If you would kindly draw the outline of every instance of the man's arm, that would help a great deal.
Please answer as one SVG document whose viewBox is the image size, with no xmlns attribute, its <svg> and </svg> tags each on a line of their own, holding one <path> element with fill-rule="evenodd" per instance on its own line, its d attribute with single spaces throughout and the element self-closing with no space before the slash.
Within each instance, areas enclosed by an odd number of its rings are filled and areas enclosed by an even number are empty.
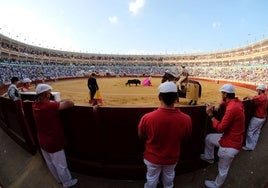
<svg viewBox="0 0 268 188">
<path fill-rule="evenodd" d="M 62 110 L 70 108 L 74 106 L 74 102 L 70 100 L 64 100 L 62 101 L 61 101 L 59 106 L 59 110 Z"/>
<path fill-rule="evenodd" d="M 96 90 L 99 90 L 98 83 L 97 85 L 97 80 L 96 79 L 94 80 L 95 84 Z"/>
<path fill-rule="evenodd" d="M 138 127 L 138 135 L 141 140 L 145 140 L 146 139 L 145 130 L 145 129 L 142 123 L 142 119 L 141 119 L 139 124 Z"/>
<path fill-rule="evenodd" d="M 87 85 L 90 90 L 91 86 L 91 81 L 89 77 L 87 84 Z"/>
</svg>

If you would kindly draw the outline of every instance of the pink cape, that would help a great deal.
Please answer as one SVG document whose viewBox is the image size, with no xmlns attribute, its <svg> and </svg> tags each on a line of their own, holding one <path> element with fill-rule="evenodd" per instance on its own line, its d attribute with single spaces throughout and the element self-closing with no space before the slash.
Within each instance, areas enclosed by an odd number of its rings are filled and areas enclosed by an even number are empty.
<svg viewBox="0 0 268 188">
<path fill-rule="evenodd" d="M 151 78 L 146 78 L 146 79 L 142 81 L 142 85 L 145 86 L 151 86 L 152 85 L 150 79 Z"/>
</svg>

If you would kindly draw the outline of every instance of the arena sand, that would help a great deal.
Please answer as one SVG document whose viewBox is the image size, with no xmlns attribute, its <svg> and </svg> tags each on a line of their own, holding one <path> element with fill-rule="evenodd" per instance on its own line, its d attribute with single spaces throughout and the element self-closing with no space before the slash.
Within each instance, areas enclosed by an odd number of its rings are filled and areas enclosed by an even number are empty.
<svg viewBox="0 0 268 188">
<path fill-rule="evenodd" d="M 151 78 L 152 86 L 133 85 L 129 86 L 124 86 L 128 79 L 134 79 L 132 78 L 102 78 L 97 78 L 97 80 L 103 100 L 103 106 L 122 107 L 154 107 L 159 106 L 158 93 L 157 89 L 161 81 L 161 78 Z M 84 106 L 90 106 L 88 103 L 88 96 L 87 79 L 75 79 L 77 80 L 59 81 L 48 83 L 53 87 L 53 91 L 59 91 L 60 93 L 61 99 L 70 99 L 74 101 L 75 105 Z M 198 101 L 198 105 L 201 105 L 205 103 L 215 104 L 219 103 L 221 99 L 221 95 L 219 91 L 220 86 L 222 85 L 211 82 L 199 81 L 202 87 L 202 96 Z M 236 96 L 242 100 L 246 96 L 252 96 L 257 94 L 256 92 L 245 88 L 240 87 L 236 87 Z M 180 98 L 180 100 L 175 106 L 181 106 L 186 105 L 190 101 L 184 98 Z M 142 81 L 146 78 L 137 78 Z"/>
</svg>

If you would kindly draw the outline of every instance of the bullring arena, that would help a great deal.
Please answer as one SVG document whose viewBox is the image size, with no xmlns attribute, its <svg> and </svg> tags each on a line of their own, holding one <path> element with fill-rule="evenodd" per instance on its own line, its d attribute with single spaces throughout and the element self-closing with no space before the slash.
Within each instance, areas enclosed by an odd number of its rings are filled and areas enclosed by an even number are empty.
<svg viewBox="0 0 268 188">
<path fill-rule="evenodd" d="M 6 92 L 12 76 L 16 76 L 22 79 L 28 76 L 32 81 L 31 91 L 35 90 L 35 84 L 42 83 L 48 83 L 53 87 L 53 91 L 60 92 L 61 99 L 72 99 L 76 106 L 61 113 L 68 141 L 66 152 L 68 163 L 72 172 L 84 179 L 84 186 L 89 185 L 87 178 L 93 177 L 114 179 L 112 181 L 119 179 L 137 181 L 138 187 L 143 184 L 145 169 L 142 159 L 142 155 L 144 143 L 137 138 L 137 125 L 140 118 L 144 113 L 154 110 L 159 104 L 157 88 L 165 71 L 170 70 L 179 76 L 181 65 L 187 66 L 190 75 L 189 79 L 196 80 L 202 85 L 202 94 L 198 101 L 197 105 L 188 105 L 188 98 L 181 98 L 176 105 L 191 116 L 193 123 L 193 133 L 189 142 L 185 143 L 182 149 L 182 158 L 176 170 L 177 174 L 184 175 L 188 173 L 194 174 L 191 178 L 195 179 L 195 185 L 189 187 L 202 187 L 203 176 L 209 174 L 215 174 L 216 166 L 209 166 L 200 160 L 199 156 L 204 147 L 204 139 L 206 134 L 213 131 L 206 115 L 204 103 L 216 104 L 222 99 L 218 88 L 225 83 L 233 83 L 236 87 L 236 96 L 241 99 L 246 96 L 252 96 L 256 94 L 256 84 L 263 83 L 267 86 L 268 80 L 268 40 L 263 40 L 240 48 L 210 53 L 167 55 L 126 55 L 94 54 L 71 52 L 42 48 L 22 43 L 0 34 L 1 59 L 0 70 L 1 74 L 0 89 L 2 95 Z M 21 153 L 27 152 L 14 169 L 1 173 L 0 184 L 7 187 L 25 186 L 31 177 L 26 175 L 20 176 L 17 171 L 28 171 L 32 155 L 36 161 L 36 155 L 41 162 L 36 135 L 35 123 L 32 116 L 31 105 L 32 101 L 26 100 L 21 103 L 12 101 L 5 97 L 0 97 L 0 126 L 7 136 L 6 140 L 11 139 L 20 145 Z M 247 181 L 262 188 L 268 181 L 267 177 L 260 175 L 252 178 L 252 173 L 245 170 L 245 165 L 237 162 L 240 166 L 236 166 L 237 172 L 230 172 L 230 177 L 226 183 L 227 187 L 243 187 Z M 88 102 L 87 77 L 92 72 L 97 73 L 97 80 L 104 103 L 95 111 Z M 255 171 L 266 172 L 262 167 L 268 157 L 267 151 L 257 160 L 246 162 Z M 138 79 L 142 81 L 151 76 L 152 86 L 133 85 L 129 86 L 124 85 L 128 79 Z M 250 101 L 243 101 L 246 117 L 247 124 L 252 110 Z M 7 160 L 12 156 L 3 157 L 7 162 L 1 165 L 4 169 L 8 169 L 12 162 Z M 47 176 L 50 187 L 57 187 L 57 183 Z M 238 172 L 247 174 L 238 180 L 234 178 Z M 174 184 L 180 186 L 184 180 L 180 178 Z M 245 161 L 247 153 L 241 152 L 241 156 Z M 129 186 L 130 182 L 124 182 L 121 187 Z M 251 158 L 257 158 L 257 154 L 251 153 Z M 268 150 L 262 143 L 262 150 Z M 14 173 L 16 178 L 10 178 Z M 36 170 L 32 165 L 31 170 Z M 49 176 L 49 172 L 44 175 Z M 89 175 L 86 179 L 84 175 Z M 21 165 L 24 162 L 26 166 Z"/>
<path fill-rule="evenodd" d="M 158 92 L 157 88 L 161 82 L 161 78 L 156 77 L 151 79 L 152 86 L 133 85 L 129 86 L 124 86 L 128 79 L 132 79 L 132 77 L 116 78 L 105 78 L 101 77 L 97 79 L 103 101 L 103 104 L 100 106 L 135 107 L 157 107 L 159 104 L 158 96 Z M 59 91 L 62 99 L 72 99 L 76 105 L 89 106 L 88 101 L 88 96 L 87 79 L 77 79 L 79 80 L 65 81 L 54 82 L 48 83 L 53 87 L 53 91 Z M 210 103 L 215 105 L 219 103 L 221 99 L 219 89 L 221 85 L 214 82 L 204 81 L 200 81 L 202 88 L 202 97 L 198 100 L 198 104 Z M 242 99 L 246 96 L 251 96 L 257 93 L 253 90 L 241 87 L 236 87 L 237 91 L 237 97 Z M 184 98 L 180 98 L 180 101 L 176 103 L 176 106 L 187 105 L 190 99 Z M 144 80 L 145 78 L 141 76 L 140 80 Z M 34 86 L 33 89 L 34 92 Z"/>
</svg>

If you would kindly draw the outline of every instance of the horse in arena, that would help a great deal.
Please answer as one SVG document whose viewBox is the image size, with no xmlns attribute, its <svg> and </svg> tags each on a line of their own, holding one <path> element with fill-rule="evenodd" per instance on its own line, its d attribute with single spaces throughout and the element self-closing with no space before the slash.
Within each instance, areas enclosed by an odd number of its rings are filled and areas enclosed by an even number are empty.
<svg viewBox="0 0 268 188">
<path fill-rule="evenodd" d="M 137 79 L 132 79 L 128 80 L 125 84 L 127 87 L 127 85 L 131 86 L 131 84 L 135 84 L 137 87 L 138 83 L 140 86 L 141 82 L 141 81 Z"/>
<path fill-rule="evenodd" d="M 198 100 L 201 96 L 202 90 L 201 84 L 197 81 L 193 80 L 191 80 L 187 78 L 185 81 L 183 81 L 181 88 L 181 90 L 178 89 L 178 96 L 182 98 L 185 98 L 190 99 L 189 105 L 196 105 Z M 179 77 L 175 77 L 175 76 L 167 72 L 163 75 L 161 82 L 162 83 L 166 81 L 172 81 L 177 82 L 179 79 Z"/>
</svg>

